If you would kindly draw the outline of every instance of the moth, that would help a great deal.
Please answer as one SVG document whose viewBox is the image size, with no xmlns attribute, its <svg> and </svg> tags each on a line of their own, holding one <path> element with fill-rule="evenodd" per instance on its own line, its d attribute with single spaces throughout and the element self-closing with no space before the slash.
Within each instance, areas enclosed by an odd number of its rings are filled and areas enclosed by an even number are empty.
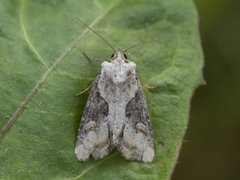
<svg viewBox="0 0 240 180">
<path fill-rule="evenodd" d="M 154 157 L 154 149 L 152 128 L 143 91 L 138 77 L 136 73 L 136 63 L 129 61 L 124 51 L 120 50 L 116 50 L 110 46 L 114 51 L 109 61 L 104 61 L 101 65 L 101 73 L 96 78 L 93 84 L 80 122 L 75 149 L 75 153 L 79 161 L 86 161 L 91 156 L 95 159 L 101 159 L 107 156 L 115 147 L 122 155 L 122 156 L 129 160 L 142 161 L 146 163 L 152 161 Z M 101 39 L 102 37 L 89 27 L 85 23 L 78 19 L 82 23 L 97 34 Z"/>
</svg>

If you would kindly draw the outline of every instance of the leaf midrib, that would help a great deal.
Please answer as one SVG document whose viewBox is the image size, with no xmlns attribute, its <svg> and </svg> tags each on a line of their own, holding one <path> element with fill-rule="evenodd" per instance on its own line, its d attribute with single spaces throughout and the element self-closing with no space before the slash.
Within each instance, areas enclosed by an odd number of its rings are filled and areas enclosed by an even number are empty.
<svg viewBox="0 0 240 180">
<path fill-rule="evenodd" d="M 0 133 L 0 140 L 2 140 L 14 124 L 18 118 L 24 110 L 29 102 L 46 81 L 47 79 L 57 67 L 72 50 L 74 48 L 77 46 L 81 39 L 89 30 L 88 28 L 85 28 L 83 32 L 80 33 L 77 37 L 64 51 L 59 58 L 58 57 L 55 61 L 43 74 L 33 87 L 25 97 L 16 110 L 2 127 L 1 126 Z M 93 27 L 96 24 L 105 16 L 117 5 L 120 0 L 115 0 L 117 1 L 112 2 L 101 14 L 97 16 L 89 26 L 89 27 Z M 36 55 L 35 49 L 31 48 L 34 52 Z M 27 35 L 27 33 L 26 29 L 24 29 L 26 33 Z M 28 43 L 28 39 L 24 39 L 27 41 Z M 25 38 L 29 36 L 24 36 Z"/>
</svg>

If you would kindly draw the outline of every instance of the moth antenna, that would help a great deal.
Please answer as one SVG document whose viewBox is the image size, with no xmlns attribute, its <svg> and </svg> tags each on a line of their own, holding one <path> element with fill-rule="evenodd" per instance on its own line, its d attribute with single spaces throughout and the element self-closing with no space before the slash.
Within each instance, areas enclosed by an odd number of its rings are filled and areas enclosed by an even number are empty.
<svg viewBox="0 0 240 180">
<path fill-rule="evenodd" d="M 74 18 L 74 19 L 82 24 L 93 32 L 107 44 L 115 53 L 116 51 L 110 43 L 105 40 L 102 36 L 90 27 L 84 22 L 79 18 L 75 17 Z"/>
<path fill-rule="evenodd" d="M 136 47 L 141 46 L 146 44 L 151 43 L 155 41 L 158 41 L 160 39 L 152 39 L 154 40 L 144 42 L 142 43 L 136 44 L 128 48 L 123 51 L 124 53 L 131 49 L 132 49 Z"/>
</svg>

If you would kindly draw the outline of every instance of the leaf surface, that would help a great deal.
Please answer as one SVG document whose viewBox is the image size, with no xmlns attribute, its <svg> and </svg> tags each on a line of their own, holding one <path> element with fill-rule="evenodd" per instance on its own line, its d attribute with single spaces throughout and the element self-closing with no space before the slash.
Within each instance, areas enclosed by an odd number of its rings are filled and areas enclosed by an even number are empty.
<svg viewBox="0 0 240 180">
<path fill-rule="evenodd" d="M 116 1 L 84 0 L 80 1 L 68 0 L 50 0 L 34 1 L 26 0 L 16 1 L 2 0 L 0 4 L 0 125 L 0 178 L 7 179 L 122 179 L 169 179 L 177 159 L 178 154 L 187 125 L 188 119 L 190 100 L 195 88 L 202 82 L 202 72 L 203 60 L 199 38 L 197 13 L 192 1 L 184 0 L 170 0 L 128 1 L 120 0 Z M 133 45 L 155 39 L 159 40 L 128 51 L 129 59 L 137 64 L 137 71 L 142 82 L 153 127 L 155 150 L 156 154 L 153 162 L 148 164 L 127 161 L 115 150 L 103 160 L 82 162 L 77 161 L 74 152 L 77 131 L 88 93 L 76 98 L 76 93 L 85 89 L 90 85 L 100 71 L 100 63 L 88 62 L 81 53 L 82 50 L 90 56 L 104 60 L 108 60 L 112 53 L 110 48 L 94 34 L 72 19 L 78 16 L 100 34 L 116 48 L 125 49 Z"/>
</svg>

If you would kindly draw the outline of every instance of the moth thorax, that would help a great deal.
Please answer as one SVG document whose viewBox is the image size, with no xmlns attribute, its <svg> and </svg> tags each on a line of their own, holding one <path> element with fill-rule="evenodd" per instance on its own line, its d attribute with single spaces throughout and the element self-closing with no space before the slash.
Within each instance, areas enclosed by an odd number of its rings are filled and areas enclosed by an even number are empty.
<svg viewBox="0 0 240 180">
<path fill-rule="evenodd" d="M 135 76 L 135 67 L 130 64 L 131 63 L 118 64 L 107 62 L 109 63 L 105 63 L 102 69 L 102 75 L 107 79 L 111 80 L 114 83 L 112 84 L 120 85 L 128 81 L 134 76 Z"/>
</svg>

